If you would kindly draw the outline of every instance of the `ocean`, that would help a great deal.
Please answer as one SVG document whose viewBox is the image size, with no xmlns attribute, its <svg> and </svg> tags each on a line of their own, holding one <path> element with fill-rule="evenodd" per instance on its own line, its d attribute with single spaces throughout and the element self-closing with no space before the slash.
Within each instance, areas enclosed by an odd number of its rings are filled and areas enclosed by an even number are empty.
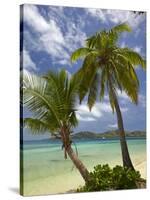
<svg viewBox="0 0 150 200">
<path fill-rule="evenodd" d="M 24 190 L 24 195 L 28 196 L 33 195 L 52 194 L 65 193 L 75 189 L 84 184 L 83 180 L 77 169 L 73 165 L 73 164 L 69 158 L 65 160 L 64 158 L 64 154 L 61 148 L 62 144 L 58 141 L 45 140 L 41 141 L 25 141 L 21 149 L 23 157 L 23 168 Z M 111 166 L 122 165 L 120 143 L 118 139 L 108 140 L 110 139 L 106 139 L 100 140 L 76 140 L 74 141 L 77 147 L 79 160 L 80 158 L 90 172 L 96 164 L 105 164 L 107 163 Z M 134 165 L 137 170 L 140 170 L 142 177 L 146 178 L 146 139 L 137 138 L 133 138 L 131 139 L 127 139 L 130 154 Z M 73 144 L 72 146 L 75 151 L 75 147 Z"/>
</svg>

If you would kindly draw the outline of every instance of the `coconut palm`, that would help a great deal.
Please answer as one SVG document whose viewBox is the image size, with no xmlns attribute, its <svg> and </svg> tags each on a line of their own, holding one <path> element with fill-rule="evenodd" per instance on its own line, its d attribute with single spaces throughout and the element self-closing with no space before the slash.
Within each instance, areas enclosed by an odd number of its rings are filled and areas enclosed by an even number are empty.
<svg viewBox="0 0 150 200">
<path fill-rule="evenodd" d="M 87 103 L 88 104 L 90 111 L 97 100 L 98 96 L 101 102 L 104 98 L 105 92 L 108 92 L 110 104 L 113 112 L 116 111 L 121 146 L 123 165 L 130 168 L 134 169 L 133 165 L 131 161 L 126 141 L 122 115 L 121 112 L 118 100 L 118 91 L 123 91 L 126 93 L 133 103 L 138 104 L 139 81 L 134 67 L 140 66 L 145 69 L 145 60 L 136 52 L 129 48 L 122 48 L 117 44 L 120 34 L 125 31 L 131 31 L 131 29 L 125 22 L 107 31 L 105 30 L 97 33 L 86 40 L 85 47 L 78 49 L 72 53 L 71 57 L 71 61 L 73 62 L 79 59 L 83 59 L 83 63 L 82 66 L 76 74 L 76 76 L 80 77 L 81 83 L 79 93 L 80 103 L 87 94 L 88 98 Z"/>
<path fill-rule="evenodd" d="M 79 160 L 78 156 L 74 152 L 72 148 L 72 142 L 70 136 L 71 131 L 73 127 L 75 127 L 78 123 L 75 113 L 76 98 L 78 89 L 78 82 L 76 78 L 69 79 L 65 70 L 63 70 L 58 73 L 50 71 L 44 77 L 40 77 L 36 75 L 30 74 L 29 72 L 25 72 L 23 76 L 23 103 L 25 107 L 27 107 L 30 112 L 33 113 L 33 118 L 24 118 L 24 127 L 29 128 L 33 134 L 36 134 L 48 132 L 55 136 L 60 138 L 62 142 L 62 147 L 64 150 L 64 156 L 66 160 L 68 155 L 76 167 L 79 171 L 85 181 L 88 181 L 89 173 L 83 163 Z"/>
</svg>

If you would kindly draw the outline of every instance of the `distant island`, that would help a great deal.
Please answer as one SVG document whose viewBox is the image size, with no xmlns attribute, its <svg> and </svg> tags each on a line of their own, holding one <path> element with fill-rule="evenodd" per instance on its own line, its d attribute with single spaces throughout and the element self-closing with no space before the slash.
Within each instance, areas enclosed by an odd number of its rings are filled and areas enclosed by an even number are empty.
<svg viewBox="0 0 150 200">
<path fill-rule="evenodd" d="M 84 131 L 72 134 L 71 137 L 73 139 L 110 139 L 117 138 L 118 136 L 118 130 L 111 130 L 113 131 L 108 131 L 101 133 L 95 133 L 87 131 Z M 138 131 L 126 131 L 126 137 L 135 138 L 135 137 L 140 138 L 146 138 L 146 133 L 145 131 L 141 131 L 137 130 Z M 56 139 L 56 137 L 55 136 L 51 136 L 51 139 Z"/>
<path fill-rule="evenodd" d="M 72 134 L 71 137 L 73 140 L 76 139 L 82 140 L 82 139 L 86 140 L 85 139 L 89 140 L 87 139 L 115 139 L 119 138 L 118 135 L 118 130 L 109 130 L 111 131 L 107 131 L 102 133 L 96 133 L 88 131 L 83 131 L 76 133 Z M 126 137 L 129 138 L 139 138 L 146 139 L 146 131 L 141 131 L 138 130 L 134 131 L 126 131 Z M 42 141 L 45 142 L 51 140 L 60 140 L 61 138 L 57 136 L 57 137 L 53 135 L 51 135 L 50 138 L 42 139 L 40 139 L 41 143 Z M 38 141 L 39 140 L 26 140 L 26 142 L 30 143 Z M 20 139 L 20 143 L 23 144 L 24 142 L 21 137 Z"/>
</svg>

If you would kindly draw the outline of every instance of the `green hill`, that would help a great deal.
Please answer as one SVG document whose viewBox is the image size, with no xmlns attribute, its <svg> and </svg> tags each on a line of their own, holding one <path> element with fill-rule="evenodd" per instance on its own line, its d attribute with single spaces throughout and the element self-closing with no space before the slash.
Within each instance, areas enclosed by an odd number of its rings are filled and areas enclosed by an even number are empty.
<svg viewBox="0 0 150 200">
<path fill-rule="evenodd" d="M 71 136 L 74 139 L 83 139 L 81 138 L 88 139 L 95 139 L 114 138 L 118 137 L 118 130 L 112 130 L 114 131 L 109 131 L 102 133 L 95 133 L 87 131 L 76 133 Z M 130 131 L 132 132 L 126 131 L 126 137 L 139 137 L 146 138 L 146 132 L 144 131 Z"/>
</svg>

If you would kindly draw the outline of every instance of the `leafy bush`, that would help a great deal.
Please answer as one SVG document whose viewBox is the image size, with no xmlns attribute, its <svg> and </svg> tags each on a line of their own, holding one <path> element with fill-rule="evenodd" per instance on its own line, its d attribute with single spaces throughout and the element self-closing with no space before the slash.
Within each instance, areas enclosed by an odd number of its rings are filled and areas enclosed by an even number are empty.
<svg viewBox="0 0 150 200">
<path fill-rule="evenodd" d="M 91 177 L 89 182 L 85 184 L 86 185 L 77 189 L 77 192 L 81 192 L 100 191 L 112 190 L 125 189 L 133 189 L 137 188 L 137 181 L 141 180 L 140 172 L 132 170 L 125 167 L 119 166 L 115 166 L 114 168 L 110 168 L 108 164 L 105 165 L 98 165 L 94 167 L 94 171 L 90 173 L 90 177 Z"/>
</svg>

